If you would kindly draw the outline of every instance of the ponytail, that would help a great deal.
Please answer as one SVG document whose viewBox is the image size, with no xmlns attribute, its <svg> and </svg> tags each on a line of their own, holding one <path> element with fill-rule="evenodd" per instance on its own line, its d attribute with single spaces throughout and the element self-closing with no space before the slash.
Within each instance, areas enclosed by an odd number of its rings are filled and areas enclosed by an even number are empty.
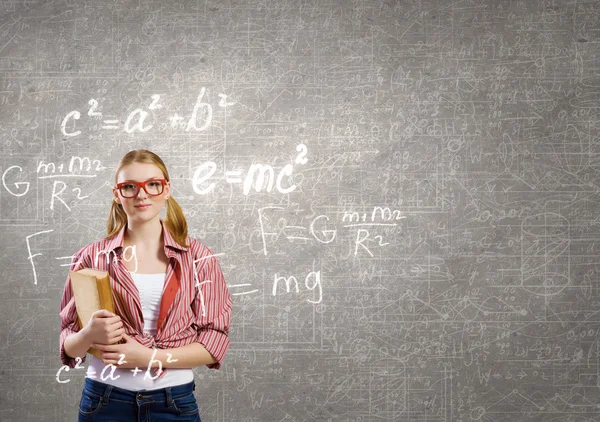
<svg viewBox="0 0 600 422">
<path fill-rule="evenodd" d="M 176 200 L 171 195 L 167 200 L 167 206 L 165 223 L 170 233 L 178 244 L 187 248 L 190 246 L 185 243 L 186 241 L 188 228 L 187 227 L 187 222 L 182 209 Z"/>
</svg>

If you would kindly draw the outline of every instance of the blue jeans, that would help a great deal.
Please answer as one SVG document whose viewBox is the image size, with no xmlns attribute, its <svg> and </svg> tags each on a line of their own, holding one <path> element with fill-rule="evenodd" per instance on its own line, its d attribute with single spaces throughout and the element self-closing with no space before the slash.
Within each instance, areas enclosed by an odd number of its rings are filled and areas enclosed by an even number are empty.
<svg viewBox="0 0 600 422">
<path fill-rule="evenodd" d="M 198 406 L 194 395 L 195 381 L 185 384 L 153 390 L 133 391 L 120 388 L 86 377 L 79 408 L 79 422 L 93 421 L 98 422 L 143 422 L 182 421 L 201 422 Z"/>
</svg>

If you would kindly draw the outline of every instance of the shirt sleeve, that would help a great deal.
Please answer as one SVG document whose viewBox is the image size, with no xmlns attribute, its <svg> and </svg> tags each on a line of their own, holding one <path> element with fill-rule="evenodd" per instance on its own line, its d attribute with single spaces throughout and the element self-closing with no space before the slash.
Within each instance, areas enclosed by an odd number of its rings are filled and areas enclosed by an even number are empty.
<svg viewBox="0 0 600 422">
<path fill-rule="evenodd" d="M 68 272 L 66 282 L 64 288 L 60 305 L 61 332 L 60 335 L 60 358 L 62 363 L 72 368 L 77 364 L 76 359 L 69 356 L 65 353 L 64 346 L 64 342 L 69 335 L 80 331 L 75 303 L 75 299 L 72 293 L 70 272 Z M 89 268 L 90 264 L 83 253 L 83 248 L 73 256 L 69 271 L 78 271 L 83 268 Z M 82 357 L 82 364 L 86 361 L 87 355 Z"/>
<path fill-rule="evenodd" d="M 232 306 L 232 302 L 219 262 L 207 247 L 205 257 L 196 257 L 195 268 L 195 274 L 197 278 L 194 283 L 196 293 L 191 305 L 193 311 L 195 315 L 195 327 L 197 331 L 197 342 L 201 343 L 217 362 L 206 366 L 212 369 L 220 369 L 223 360 L 230 343 L 228 336 L 229 332 Z"/>
</svg>

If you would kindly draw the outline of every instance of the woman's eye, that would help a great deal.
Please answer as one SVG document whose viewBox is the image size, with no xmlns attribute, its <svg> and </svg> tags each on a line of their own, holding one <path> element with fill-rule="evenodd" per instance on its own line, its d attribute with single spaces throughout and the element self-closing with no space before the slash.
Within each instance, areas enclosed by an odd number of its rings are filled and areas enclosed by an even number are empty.
<svg viewBox="0 0 600 422">
<path fill-rule="evenodd" d="M 156 187 L 160 185 L 162 183 L 158 182 L 151 182 L 149 183 L 151 187 Z"/>
<path fill-rule="evenodd" d="M 135 186 L 131 184 L 130 184 L 123 185 L 123 188 L 128 189 L 134 189 L 135 187 Z"/>
</svg>

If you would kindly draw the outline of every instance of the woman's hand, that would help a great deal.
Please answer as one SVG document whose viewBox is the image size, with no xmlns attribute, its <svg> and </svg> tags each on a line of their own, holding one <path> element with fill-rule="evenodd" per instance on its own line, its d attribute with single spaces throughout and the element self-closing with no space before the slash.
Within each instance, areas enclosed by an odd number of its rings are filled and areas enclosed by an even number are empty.
<svg viewBox="0 0 600 422">
<path fill-rule="evenodd" d="M 123 344 L 118 344 L 114 345 L 93 343 L 91 346 L 101 351 L 103 364 L 112 364 L 119 368 L 132 368 L 147 369 L 148 364 L 152 356 L 153 349 L 144 346 L 125 333 L 122 333 L 122 339 L 126 342 Z M 123 353 L 124 354 L 123 363 L 119 364 Z"/>
<path fill-rule="evenodd" d="M 87 338 L 88 338 L 91 343 L 112 344 L 119 341 L 121 339 L 121 335 L 125 332 L 120 316 L 113 314 L 105 309 L 101 309 L 93 313 L 87 324 L 83 329 Z"/>
</svg>

